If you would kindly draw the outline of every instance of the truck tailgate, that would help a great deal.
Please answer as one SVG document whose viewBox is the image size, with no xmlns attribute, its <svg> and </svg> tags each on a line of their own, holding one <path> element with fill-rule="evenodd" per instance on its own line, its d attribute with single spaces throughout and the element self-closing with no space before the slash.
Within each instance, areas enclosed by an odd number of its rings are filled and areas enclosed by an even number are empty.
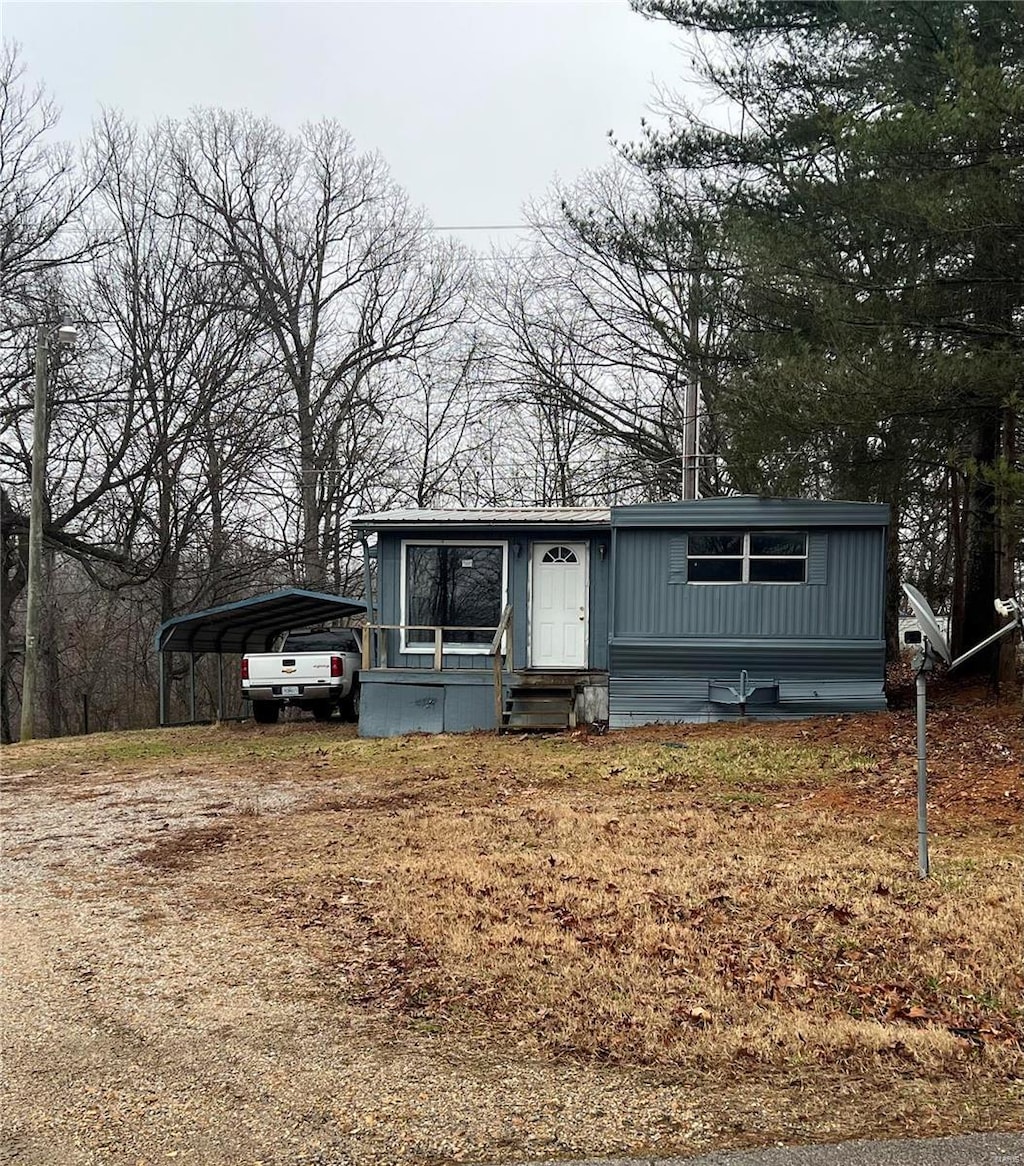
<svg viewBox="0 0 1024 1166">
<path fill-rule="evenodd" d="M 263 653 L 247 655 L 250 686 L 269 685 L 306 685 L 331 681 L 331 655 L 343 655 L 339 653 L 304 653 L 291 655 Z"/>
</svg>

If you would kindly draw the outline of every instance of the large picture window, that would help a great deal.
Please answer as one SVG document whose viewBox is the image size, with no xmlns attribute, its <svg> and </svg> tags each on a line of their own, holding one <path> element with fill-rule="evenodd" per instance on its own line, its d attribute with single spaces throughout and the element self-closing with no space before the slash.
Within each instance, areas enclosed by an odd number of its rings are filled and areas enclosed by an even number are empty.
<svg viewBox="0 0 1024 1166">
<path fill-rule="evenodd" d="M 687 581 L 691 583 L 805 583 L 807 576 L 807 535 L 803 532 L 758 532 L 702 532 L 689 534 L 687 549 Z"/>
<path fill-rule="evenodd" d="M 504 598 L 504 546 L 500 544 L 406 543 L 404 547 L 404 624 L 445 627 L 442 637 L 445 646 L 475 650 L 488 646 L 500 621 Z M 434 633 L 428 630 L 414 630 L 410 627 L 405 632 L 405 646 L 413 650 L 434 645 Z"/>
</svg>

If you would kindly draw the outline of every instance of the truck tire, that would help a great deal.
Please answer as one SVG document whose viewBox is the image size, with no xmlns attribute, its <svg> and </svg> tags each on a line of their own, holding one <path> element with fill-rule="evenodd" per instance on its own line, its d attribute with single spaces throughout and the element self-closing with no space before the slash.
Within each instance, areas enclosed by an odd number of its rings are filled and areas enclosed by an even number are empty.
<svg viewBox="0 0 1024 1166">
<path fill-rule="evenodd" d="M 325 722 L 330 720 L 333 712 L 333 706 L 331 702 L 327 700 L 319 700 L 311 702 L 310 707 L 314 717 L 317 722 Z"/>
<path fill-rule="evenodd" d="M 252 708 L 254 720 L 258 723 L 263 724 L 276 724 L 279 718 L 280 706 L 277 702 L 258 700 L 252 702 Z"/>
<path fill-rule="evenodd" d="M 341 709 L 343 719 L 357 724 L 359 719 L 360 699 L 360 692 L 361 686 L 355 682 L 349 696 L 342 702 Z"/>
</svg>

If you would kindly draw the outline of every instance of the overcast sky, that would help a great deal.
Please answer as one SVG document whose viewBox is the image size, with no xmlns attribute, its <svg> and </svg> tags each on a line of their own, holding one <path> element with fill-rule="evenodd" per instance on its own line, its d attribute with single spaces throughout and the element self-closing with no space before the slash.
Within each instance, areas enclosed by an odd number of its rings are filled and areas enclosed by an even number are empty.
<svg viewBox="0 0 1024 1166">
<path fill-rule="evenodd" d="M 685 63 L 673 29 L 633 14 L 625 0 L 482 3 L 120 3 L 29 3 L 0 0 L 1 35 L 20 43 L 33 80 L 44 81 L 63 110 L 62 135 L 75 140 L 85 134 L 101 106 L 113 107 L 144 123 L 162 115 L 180 116 L 196 105 L 246 108 L 288 127 L 329 115 L 351 130 L 361 148 L 380 150 L 399 181 L 440 227 L 520 223 L 523 202 L 544 194 L 556 176 L 566 182 L 611 158 L 606 131 L 633 138 L 655 98 L 656 84 L 677 85 Z M 509 244 L 514 235 L 463 234 L 465 241 L 483 249 L 492 241 Z"/>
</svg>

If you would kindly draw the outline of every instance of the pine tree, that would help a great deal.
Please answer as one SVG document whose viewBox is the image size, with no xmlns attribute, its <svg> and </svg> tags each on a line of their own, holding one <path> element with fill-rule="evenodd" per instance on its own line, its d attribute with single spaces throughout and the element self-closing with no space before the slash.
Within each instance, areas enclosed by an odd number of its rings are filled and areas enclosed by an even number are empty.
<svg viewBox="0 0 1024 1166">
<path fill-rule="evenodd" d="M 631 152 L 636 163 L 691 188 L 699 184 L 725 223 L 742 271 L 734 308 L 746 331 L 745 357 L 718 398 L 719 427 L 729 434 L 733 476 L 748 488 L 772 490 L 761 470 L 786 449 L 791 472 L 828 493 L 890 501 L 896 529 L 907 535 L 905 518 L 952 474 L 963 489 L 949 491 L 954 650 L 975 644 L 997 626 L 992 600 L 1012 586 L 1014 554 L 1019 544 L 1024 483 L 1016 458 L 1024 349 L 1024 2 L 1012 0 L 985 2 L 729 2 L 725 0 L 641 0 L 640 11 L 672 22 L 704 44 L 702 76 L 737 112 L 726 130 L 682 113 L 666 131 L 651 131 Z M 1010 650 L 1000 663 L 1004 679 L 1013 668 Z"/>
</svg>

